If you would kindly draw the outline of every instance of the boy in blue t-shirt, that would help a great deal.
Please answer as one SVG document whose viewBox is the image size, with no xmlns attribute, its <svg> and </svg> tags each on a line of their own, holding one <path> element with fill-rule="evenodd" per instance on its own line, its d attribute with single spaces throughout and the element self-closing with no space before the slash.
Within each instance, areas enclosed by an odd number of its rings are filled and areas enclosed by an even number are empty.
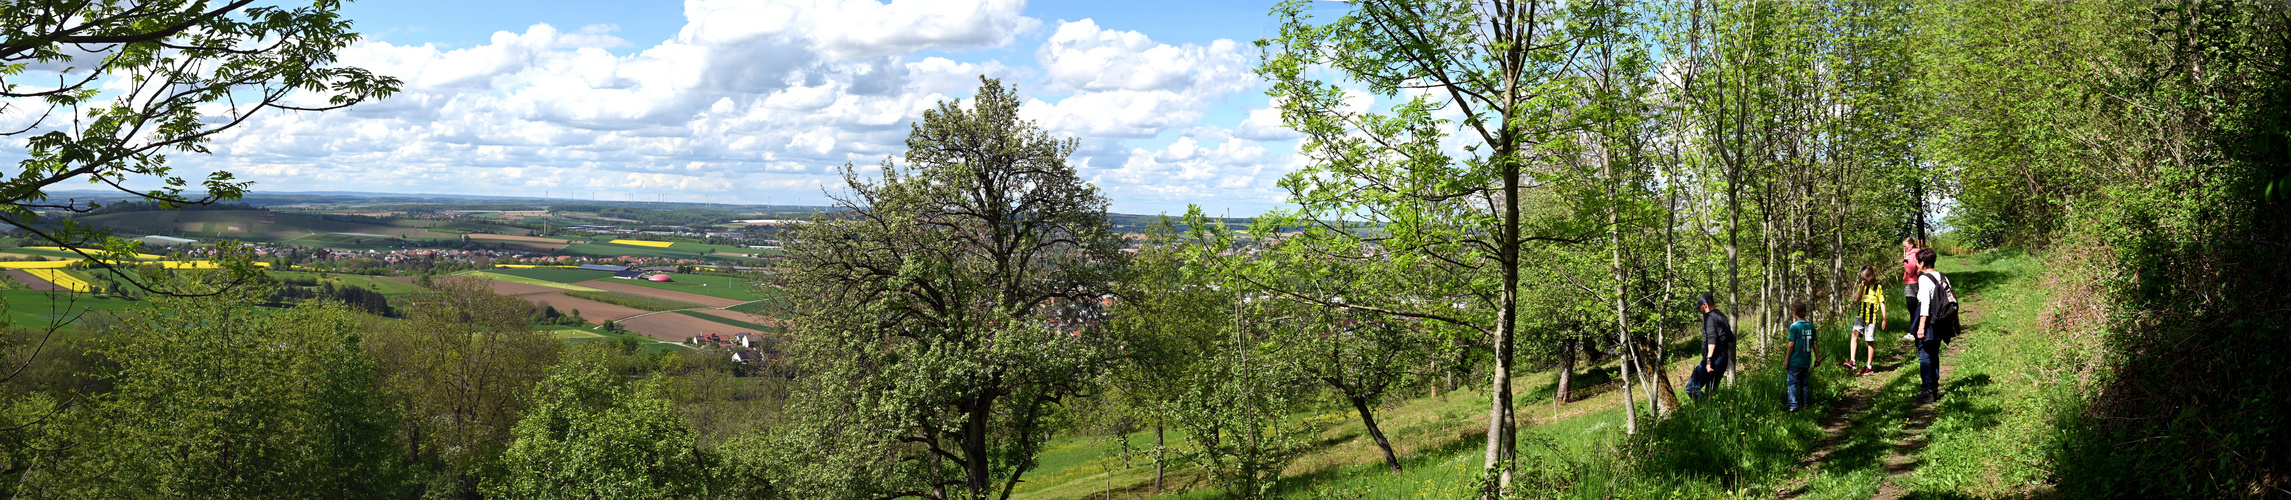
<svg viewBox="0 0 2291 500">
<path fill-rule="evenodd" d="M 1809 367 L 1816 365 L 1816 329 L 1814 324 L 1806 320 L 1809 314 L 1809 305 L 1803 300 L 1792 300 L 1788 308 L 1795 322 L 1788 326 L 1789 346 L 1786 374 L 1785 397 L 1788 411 L 1794 412 L 1810 403 L 1807 387 Z"/>
</svg>

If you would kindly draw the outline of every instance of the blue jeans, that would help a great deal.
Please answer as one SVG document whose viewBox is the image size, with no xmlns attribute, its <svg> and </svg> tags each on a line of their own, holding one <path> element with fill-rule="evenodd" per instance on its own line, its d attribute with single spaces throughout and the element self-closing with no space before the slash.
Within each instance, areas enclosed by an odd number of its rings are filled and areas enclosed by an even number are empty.
<svg viewBox="0 0 2291 500">
<path fill-rule="evenodd" d="M 1715 358 L 1706 358 L 1704 364 L 1698 364 L 1690 376 L 1686 391 L 1691 398 L 1699 399 L 1705 396 L 1708 388 L 1715 386 L 1726 370 L 1728 360 L 1723 356 Z"/>
<path fill-rule="evenodd" d="M 1785 385 L 1785 397 L 1787 406 L 1794 409 L 1810 404 L 1810 397 L 1807 391 L 1809 367 L 1795 367 L 1786 369 Z"/>
<path fill-rule="evenodd" d="M 1942 343 L 1936 336 L 1928 332 L 1927 338 L 1917 340 L 1918 360 L 1920 367 L 1920 388 L 1922 392 L 1938 394 L 1939 380 L 1940 350 Z"/>
</svg>

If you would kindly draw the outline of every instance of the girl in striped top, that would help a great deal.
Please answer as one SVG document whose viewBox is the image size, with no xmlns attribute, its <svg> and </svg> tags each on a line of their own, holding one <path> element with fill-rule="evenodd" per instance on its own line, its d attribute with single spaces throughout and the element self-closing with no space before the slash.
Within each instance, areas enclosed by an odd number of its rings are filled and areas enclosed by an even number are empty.
<svg viewBox="0 0 2291 500">
<path fill-rule="evenodd" d="M 1849 353 L 1842 365 L 1857 376 L 1873 372 L 1875 347 L 1874 343 L 1875 333 L 1886 320 L 1885 309 L 1885 298 L 1887 290 L 1878 283 L 1878 274 L 1874 266 L 1864 266 L 1859 275 L 1854 312 L 1854 334 L 1849 335 Z M 1854 361 L 1856 351 L 1864 351 L 1862 364 L 1857 367 Z"/>
</svg>

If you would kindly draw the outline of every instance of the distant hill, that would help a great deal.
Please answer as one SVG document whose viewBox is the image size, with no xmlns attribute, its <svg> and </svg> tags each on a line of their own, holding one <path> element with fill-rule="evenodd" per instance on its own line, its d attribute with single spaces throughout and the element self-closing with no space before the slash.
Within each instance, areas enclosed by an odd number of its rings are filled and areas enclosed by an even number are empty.
<svg viewBox="0 0 2291 500">
<path fill-rule="evenodd" d="M 259 210 L 202 210 L 198 211 L 158 211 L 108 214 L 77 217 L 75 221 L 121 234 L 152 234 L 190 237 L 231 238 L 252 241 L 282 241 L 303 238 L 320 238 L 327 235 L 348 236 L 376 239 L 401 239 L 424 240 L 460 239 L 465 232 L 442 227 L 424 228 L 338 221 Z M 529 230 L 501 227 L 498 232 L 523 236 Z"/>
</svg>

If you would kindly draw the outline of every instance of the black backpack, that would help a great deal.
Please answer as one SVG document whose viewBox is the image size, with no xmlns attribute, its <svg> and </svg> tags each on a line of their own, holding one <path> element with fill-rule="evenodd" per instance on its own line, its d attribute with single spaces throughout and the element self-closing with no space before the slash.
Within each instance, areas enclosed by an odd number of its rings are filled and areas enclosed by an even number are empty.
<svg viewBox="0 0 2291 500">
<path fill-rule="evenodd" d="M 1934 291 L 1933 295 L 1940 303 L 1929 306 L 1930 317 L 1927 321 L 1931 332 L 1945 343 L 1952 341 L 1960 329 L 1960 305 L 1952 285 L 1947 277 L 1941 273 L 1935 271 L 1927 274 L 1926 278 L 1921 278 L 1921 285 L 1928 280 L 1932 280 L 1939 288 Z"/>
</svg>

